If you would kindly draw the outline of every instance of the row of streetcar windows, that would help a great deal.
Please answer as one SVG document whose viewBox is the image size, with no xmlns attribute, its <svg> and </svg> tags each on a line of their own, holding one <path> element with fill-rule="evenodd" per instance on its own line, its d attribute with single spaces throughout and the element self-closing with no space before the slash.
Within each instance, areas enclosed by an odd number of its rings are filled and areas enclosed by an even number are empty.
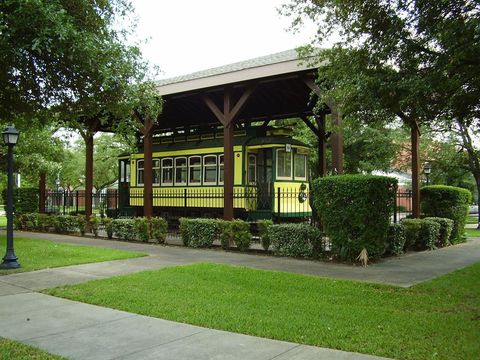
<svg viewBox="0 0 480 360">
<path fill-rule="evenodd" d="M 224 178 L 224 157 L 222 153 L 221 155 L 209 155 L 184 157 L 153 159 L 153 185 L 173 186 L 198 185 L 212 185 L 223 184 Z M 294 165 L 294 180 L 306 180 L 306 155 L 296 152 L 289 152 L 281 149 L 277 151 L 277 179 L 292 179 L 292 161 Z M 247 179 L 248 183 L 256 182 L 257 178 L 257 166 L 256 155 L 249 153 L 247 165 Z M 144 185 L 144 160 L 137 160 L 137 185 Z"/>
<path fill-rule="evenodd" d="M 223 155 L 206 155 L 204 156 L 195 156 L 171 158 L 153 159 L 153 184 L 169 186 L 176 185 L 201 185 L 203 180 L 203 185 L 210 185 L 223 184 L 224 165 L 223 160 Z M 144 185 L 144 160 L 137 160 L 137 185 Z"/>
</svg>

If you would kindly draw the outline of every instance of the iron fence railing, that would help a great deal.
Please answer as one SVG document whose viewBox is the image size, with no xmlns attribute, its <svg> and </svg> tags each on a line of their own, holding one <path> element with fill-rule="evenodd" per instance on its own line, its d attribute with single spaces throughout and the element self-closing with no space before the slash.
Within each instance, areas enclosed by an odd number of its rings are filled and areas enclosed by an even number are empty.
<svg viewBox="0 0 480 360">
<path fill-rule="evenodd" d="M 245 186 L 241 187 L 234 187 L 232 195 L 234 209 L 240 209 L 252 220 L 270 216 L 274 218 L 308 218 L 312 217 L 311 200 L 311 194 L 307 189 L 279 187 Z M 151 195 L 152 203 L 155 209 L 161 208 L 163 212 L 174 211 L 181 214 L 192 209 L 205 209 L 207 214 L 209 209 L 223 209 L 225 197 L 224 190 L 221 186 L 214 188 L 156 188 Z M 144 196 L 142 188 L 133 188 L 127 193 L 128 199 L 122 199 L 118 191 L 114 190 L 92 193 L 92 212 L 96 215 L 114 217 L 135 215 L 134 211 L 129 212 L 124 209 L 143 206 Z M 85 191 L 47 191 L 46 196 L 45 208 L 47 213 L 66 214 L 74 215 L 85 213 Z M 412 191 L 398 191 L 396 195 L 392 218 L 394 223 L 412 214 Z"/>
</svg>

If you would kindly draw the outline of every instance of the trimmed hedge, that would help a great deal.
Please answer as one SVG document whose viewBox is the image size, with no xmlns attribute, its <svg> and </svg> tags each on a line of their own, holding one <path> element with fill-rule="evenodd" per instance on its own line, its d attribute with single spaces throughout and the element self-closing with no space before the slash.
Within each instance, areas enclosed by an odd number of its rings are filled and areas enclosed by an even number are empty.
<svg viewBox="0 0 480 360">
<path fill-rule="evenodd" d="M 107 236 L 108 239 L 112 239 L 113 237 L 113 219 L 106 217 L 102 219 L 102 220 Z"/>
<path fill-rule="evenodd" d="M 136 240 L 135 225 L 134 219 L 114 219 L 112 222 L 112 230 L 114 235 L 123 240 Z"/>
<path fill-rule="evenodd" d="M 420 231 L 420 230 L 422 226 L 422 220 L 420 219 L 402 219 L 401 223 L 405 229 L 406 240 L 405 245 L 405 250 L 413 249 L 419 241 Z"/>
<path fill-rule="evenodd" d="M 274 254 L 282 256 L 305 257 L 315 257 L 320 255 L 323 250 L 322 247 L 322 234 L 318 228 L 304 224 L 280 224 L 278 225 L 272 225 L 268 227 L 268 236 L 271 241 Z"/>
<path fill-rule="evenodd" d="M 429 220 L 437 222 L 440 226 L 440 231 L 438 240 L 435 245 L 437 246 L 435 247 L 444 247 L 450 245 L 449 239 L 450 239 L 454 224 L 454 221 L 450 219 L 446 218 L 434 217 L 428 217 L 424 220 Z"/>
<path fill-rule="evenodd" d="M 264 250 L 268 251 L 269 247 L 270 247 L 271 241 L 268 235 L 268 228 L 274 224 L 272 220 L 259 220 L 257 223 L 259 236 L 260 238 L 261 243 Z"/>
<path fill-rule="evenodd" d="M 71 233 L 77 231 L 78 227 L 77 218 L 76 216 L 66 215 L 57 215 L 54 219 L 53 227 L 54 227 L 56 233 L 64 234 Z"/>
<path fill-rule="evenodd" d="M 454 223 L 453 229 L 449 240 L 452 243 L 457 243 L 463 240 L 462 236 L 464 232 L 465 223 L 468 215 L 469 206 L 472 200 L 470 191 L 465 189 L 451 186 L 437 185 L 430 186 L 421 187 L 421 203 L 422 211 L 426 217 L 439 217 L 452 219 Z"/>
<path fill-rule="evenodd" d="M 182 240 L 185 246 L 199 248 L 208 247 L 212 246 L 214 240 L 218 237 L 219 229 L 219 225 L 217 219 L 206 219 L 202 218 L 194 219 L 184 218 L 180 218 L 180 225 L 179 227 Z"/>
<path fill-rule="evenodd" d="M 38 188 L 13 188 L 13 202 L 14 210 L 15 214 L 21 214 L 36 213 L 38 212 L 39 196 L 39 192 Z M 3 198 L 5 202 L 5 212 L 6 210 L 6 195 L 7 189 L 4 189 L 3 194 Z"/>
<path fill-rule="evenodd" d="M 240 251 L 245 251 L 249 248 L 251 243 L 252 237 L 250 233 L 250 227 L 248 223 L 242 220 L 234 220 L 230 221 L 218 220 L 219 235 L 221 243 L 222 248 L 227 249 L 234 243 Z"/>
<path fill-rule="evenodd" d="M 354 261 L 363 249 L 367 250 L 369 258 L 376 259 L 383 255 L 395 198 L 395 191 L 397 184 L 397 180 L 391 177 L 367 175 L 340 175 L 320 178 L 313 181 L 313 205 L 318 214 L 327 234 L 332 242 L 332 253 L 340 259 Z"/>
<path fill-rule="evenodd" d="M 167 236 L 168 230 L 168 224 L 166 220 L 162 218 L 156 217 L 158 218 L 151 218 L 150 221 L 150 234 L 151 240 L 156 243 L 164 244 Z"/>
<path fill-rule="evenodd" d="M 149 238 L 150 238 L 149 229 L 149 222 L 147 218 L 145 217 L 137 217 L 135 218 L 134 219 L 134 229 L 136 236 L 140 241 L 144 242 L 148 242 Z"/>
<path fill-rule="evenodd" d="M 385 246 L 386 248 L 386 253 L 389 255 L 401 255 L 404 251 L 405 244 L 406 240 L 406 232 L 405 227 L 401 224 L 390 224 L 388 233 L 387 242 Z"/>
<path fill-rule="evenodd" d="M 425 219 L 421 219 L 421 226 L 417 243 L 416 244 L 416 249 L 421 250 L 427 249 L 432 250 L 436 249 L 436 245 L 434 245 L 438 242 L 440 235 L 440 224 L 435 221 Z"/>
</svg>

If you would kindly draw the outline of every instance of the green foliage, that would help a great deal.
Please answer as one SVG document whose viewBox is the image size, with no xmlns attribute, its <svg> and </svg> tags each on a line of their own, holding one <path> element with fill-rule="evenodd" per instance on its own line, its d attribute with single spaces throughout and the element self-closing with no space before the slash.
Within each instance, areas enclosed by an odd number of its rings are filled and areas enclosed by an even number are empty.
<svg viewBox="0 0 480 360">
<path fill-rule="evenodd" d="M 257 223 L 259 235 L 262 246 L 267 252 L 270 246 L 271 242 L 271 241 L 268 235 L 268 228 L 273 225 L 273 221 L 271 220 L 259 220 Z"/>
<path fill-rule="evenodd" d="M 42 231 L 48 231 L 54 226 L 55 218 L 54 216 L 46 214 L 38 213 L 37 216 L 37 230 Z"/>
<path fill-rule="evenodd" d="M 298 257 L 312 257 L 320 255 L 319 249 L 321 249 L 322 235 L 318 229 L 312 226 L 304 224 L 281 224 L 277 225 L 272 225 L 268 227 L 268 236 L 271 240 L 273 251 L 276 255 Z"/>
<path fill-rule="evenodd" d="M 77 215 L 77 225 L 79 229 L 81 235 L 84 236 L 86 231 L 87 223 L 87 219 L 85 215 Z"/>
<path fill-rule="evenodd" d="M 386 246 L 386 253 L 390 255 L 401 255 L 404 250 L 406 239 L 406 230 L 404 225 L 400 223 L 401 224 L 390 224 L 388 234 Z"/>
<path fill-rule="evenodd" d="M 150 220 L 151 238 L 157 243 L 164 244 L 167 236 L 168 226 L 168 224 L 166 220 L 162 218 L 151 218 Z"/>
<path fill-rule="evenodd" d="M 149 235 L 149 223 L 147 218 L 145 217 L 138 217 L 134 218 L 134 230 L 137 238 L 140 240 L 144 242 L 148 242 L 150 236 Z"/>
<path fill-rule="evenodd" d="M 451 186 L 435 185 L 427 186 L 421 188 L 421 202 L 422 212 L 428 217 L 442 217 L 452 219 L 454 224 L 450 240 L 451 243 L 457 243 L 461 241 L 464 230 L 466 219 L 468 215 L 468 210 L 471 203 L 471 194 L 468 190 Z"/>
<path fill-rule="evenodd" d="M 108 239 L 112 239 L 113 237 L 113 219 L 108 217 L 106 217 L 102 219 L 105 230 L 107 234 Z"/>
<path fill-rule="evenodd" d="M 183 242 L 185 246 L 194 247 L 210 247 L 218 236 L 219 228 L 218 221 L 214 219 L 206 219 L 200 218 L 198 219 L 182 218 L 180 220 L 180 227 L 179 227 Z"/>
<path fill-rule="evenodd" d="M 234 243 L 240 251 L 245 251 L 249 248 L 251 241 L 252 237 L 250 233 L 249 224 L 242 220 L 236 220 L 228 221 L 220 220 L 219 222 L 218 220 L 219 234 L 222 248 L 227 249 Z"/>
<path fill-rule="evenodd" d="M 426 249 L 433 250 L 437 248 L 435 244 L 439 241 L 440 233 L 440 224 L 436 221 L 421 219 L 421 226 L 419 234 L 418 242 L 416 244 L 417 249 L 422 250 Z"/>
<path fill-rule="evenodd" d="M 117 237 L 122 240 L 135 240 L 136 236 L 135 227 L 135 223 L 134 219 L 115 219 L 113 220 L 112 221 L 112 226 L 113 234 Z"/>
<path fill-rule="evenodd" d="M 15 214 L 22 214 L 33 213 L 38 212 L 38 206 L 39 202 L 38 197 L 38 188 L 28 188 L 14 188 L 13 193 L 13 202 L 14 210 Z M 7 190 L 5 188 L 3 191 L 3 197 L 5 200 L 5 212 L 6 210 L 6 194 Z"/>
<path fill-rule="evenodd" d="M 405 234 L 406 238 L 405 247 L 406 250 L 411 249 L 418 243 L 419 243 L 420 230 L 422 225 L 422 220 L 420 219 L 402 219 L 401 223 L 405 229 Z"/>
<path fill-rule="evenodd" d="M 73 232 L 77 230 L 78 225 L 76 216 L 66 215 L 56 215 L 54 219 L 54 228 L 56 233 L 65 234 Z"/>
<path fill-rule="evenodd" d="M 16 229 L 29 231 L 30 230 L 36 230 L 37 228 L 37 214 L 35 213 L 29 213 L 27 214 L 19 214 L 14 216 L 14 226 Z"/>
<path fill-rule="evenodd" d="M 92 215 L 89 220 L 89 225 L 91 230 L 94 235 L 94 237 L 98 237 L 98 233 L 100 224 L 101 223 L 101 219 L 94 215 Z"/>
<path fill-rule="evenodd" d="M 428 217 L 423 220 L 428 220 L 437 222 L 440 226 L 440 231 L 438 240 L 436 244 L 434 245 L 437 247 L 444 247 L 450 245 L 449 239 L 450 239 L 452 231 L 453 231 L 454 221 L 450 219 L 446 218 L 434 217 Z"/>
<path fill-rule="evenodd" d="M 362 175 L 341 175 L 315 179 L 313 183 L 313 205 L 319 216 L 332 243 L 332 253 L 342 260 L 355 260 L 361 251 L 366 248 L 370 259 L 377 259 L 383 255 L 395 197 L 396 179 L 382 176 Z"/>
</svg>

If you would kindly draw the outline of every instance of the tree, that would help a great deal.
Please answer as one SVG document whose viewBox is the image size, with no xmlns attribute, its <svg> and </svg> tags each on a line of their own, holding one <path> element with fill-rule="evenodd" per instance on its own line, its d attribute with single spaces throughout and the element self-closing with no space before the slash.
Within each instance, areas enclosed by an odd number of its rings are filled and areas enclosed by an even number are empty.
<svg viewBox="0 0 480 360">
<path fill-rule="evenodd" d="M 322 91 L 321 102 L 332 99 L 339 103 L 346 116 L 355 116 L 367 123 L 387 123 L 398 117 L 412 129 L 412 143 L 417 142 L 419 126 L 437 122 L 460 121 L 467 126 L 477 118 L 480 107 L 480 64 L 478 60 L 480 49 L 480 38 L 477 33 L 480 26 L 479 3 L 466 0 L 423 0 L 411 1 L 397 0 L 385 2 L 349 0 L 293 0 L 282 8 L 285 15 L 294 16 L 293 27 L 300 26 L 306 16 L 319 24 L 314 45 L 320 44 L 333 32 L 339 33 L 341 40 L 330 49 L 320 50 L 311 47 L 304 50 L 314 55 L 320 66 L 318 83 Z M 417 160 L 412 166 L 413 176 L 417 176 L 419 164 Z"/>
<path fill-rule="evenodd" d="M 0 107 L 0 118 L 4 121 L 22 121 L 17 116 L 23 114 L 44 114 L 43 121 L 49 121 L 52 117 L 45 110 L 61 111 L 60 120 L 68 115 L 74 118 L 80 115 L 86 117 L 98 114 L 98 104 L 112 104 L 121 98 L 122 93 L 132 80 L 139 80 L 138 74 L 142 74 L 145 67 L 137 47 L 123 45 L 123 33 L 113 29 L 114 21 L 121 21 L 125 24 L 129 24 L 127 16 L 132 7 L 127 0 L 92 1 L 86 0 L 39 0 L 35 1 L 5 0 L 0 3 Z"/>
</svg>

